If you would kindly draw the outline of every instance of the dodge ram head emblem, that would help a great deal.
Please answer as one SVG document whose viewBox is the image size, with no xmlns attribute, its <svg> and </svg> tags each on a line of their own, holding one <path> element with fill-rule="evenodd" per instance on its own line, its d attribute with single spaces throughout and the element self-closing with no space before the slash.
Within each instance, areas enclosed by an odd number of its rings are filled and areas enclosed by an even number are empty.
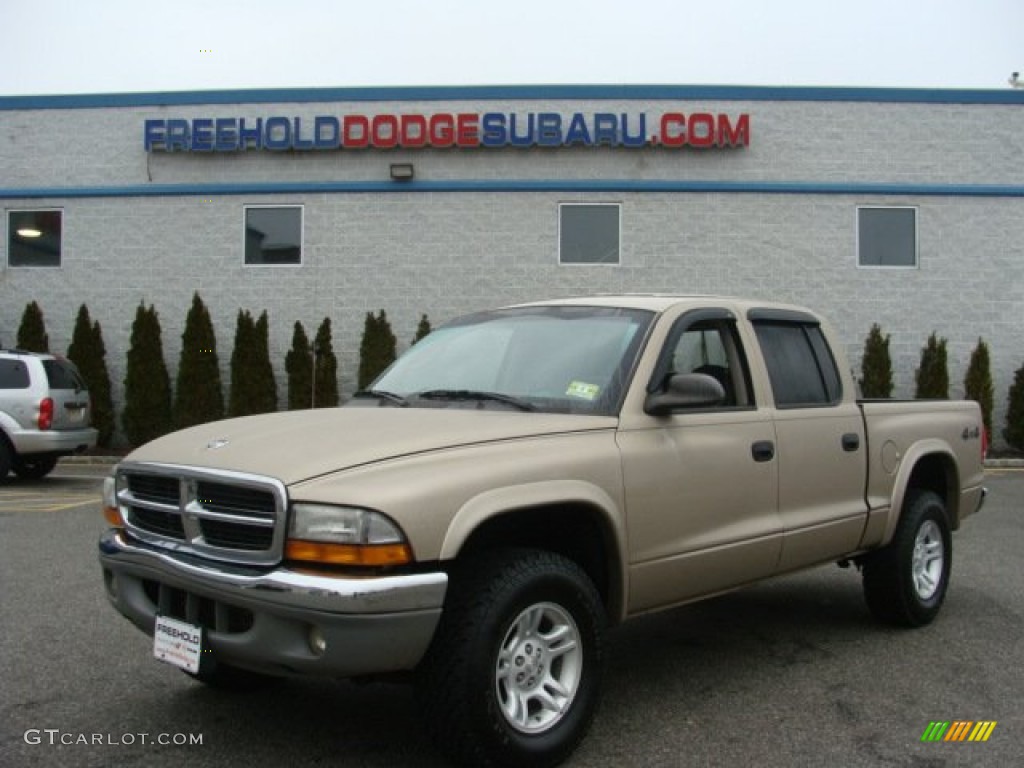
<svg viewBox="0 0 1024 768">
<path fill-rule="evenodd" d="M 228 445 L 229 441 L 226 439 L 220 438 L 222 439 L 217 439 L 210 442 L 206 445 L 206 450 L 216 450 Z"/>
</svg>

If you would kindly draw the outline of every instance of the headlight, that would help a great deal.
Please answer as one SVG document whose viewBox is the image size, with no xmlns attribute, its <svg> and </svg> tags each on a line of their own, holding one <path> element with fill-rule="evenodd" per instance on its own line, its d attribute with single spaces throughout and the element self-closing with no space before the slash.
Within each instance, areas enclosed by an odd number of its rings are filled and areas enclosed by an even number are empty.
<svg viewBox="0 0 1024 768">
<path fill-rule="evenodd" d="M 327 505 L 298 503 L 292 505 L 285 554 L 287 559 L 341 565 L 381 566 L 405 564 L 412 561 L 412 553 L 403 533 L 393 522 L 381 513 L 361 508 Z"/>
</svg>

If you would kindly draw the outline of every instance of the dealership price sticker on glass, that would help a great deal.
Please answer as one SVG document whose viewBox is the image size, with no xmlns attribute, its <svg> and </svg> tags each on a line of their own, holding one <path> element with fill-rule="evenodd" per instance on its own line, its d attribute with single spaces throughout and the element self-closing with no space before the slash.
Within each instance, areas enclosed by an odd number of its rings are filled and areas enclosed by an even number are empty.
<svg viewBox="0 0 1024 768">
<path fill-rule="evenodd" d="M 202 628 L 164 616 L 157 616 L 154 631 L 154 657 L 194 674 L 199 672 L 202 644 Z"/>
</svg>

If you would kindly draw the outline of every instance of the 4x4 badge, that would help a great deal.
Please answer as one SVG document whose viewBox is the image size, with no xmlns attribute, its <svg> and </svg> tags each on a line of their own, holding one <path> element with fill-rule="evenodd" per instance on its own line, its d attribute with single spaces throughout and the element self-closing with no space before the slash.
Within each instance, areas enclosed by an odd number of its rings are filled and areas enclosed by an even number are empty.
<svg viewBox="0 0 1024 768">
<path fill-rule="evenodd" d="M 210 442 L 206 445 L 207 450 L 216 450 L 228 445 L 229 441 L 226 439 L 217 439 Z"/>
</svg>

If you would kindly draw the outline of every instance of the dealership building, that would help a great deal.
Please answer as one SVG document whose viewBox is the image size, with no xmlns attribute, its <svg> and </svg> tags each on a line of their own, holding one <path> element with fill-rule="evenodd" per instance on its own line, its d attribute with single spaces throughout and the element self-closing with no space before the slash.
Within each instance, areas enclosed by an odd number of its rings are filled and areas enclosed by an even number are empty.
<svg viewBox="0 0 1024 768">
<path fill-rule="evenodd" d="M 522 301 L 606 292 L 714 293 L 796 302 L 822 311 L 836 327 L 856 368 L 871 324 L 890 334 L 898 396 L 912 396 L 920 349 L 933 331 L 948 339 L 951 396 L 961 398 L 967 361 L 979 337 L 990 345 L 996 400 L 996 437 L 1004 426 L 1007 390 L 1024 355 L 1024 91 L 662 86 L 505 86 L 493 87 L 268 90 L 21 97 L 0 97 L 0 344 L 12 347 L 25 304 L 35 299 L 44 312 L 52 350 L 65 351 L 82 302 L 102 325 L 115 402 L 120 407 L 131 324 L 140 301 L 156 306 L 163 330 L 164 353 L 174 378 L 187 309 L 196 290 L 212 312 L 225 377 L 239 308 L 267 313 L 280 402 L 285 402 L 284 360 L 296 320 L 312 335 L 325 316 L 331 320 L 343 396 L 353 393 L 364 315 L 384 309 L 404 349 L 424 313 L 435 326 L 460 313 Z"/>
</svg>

